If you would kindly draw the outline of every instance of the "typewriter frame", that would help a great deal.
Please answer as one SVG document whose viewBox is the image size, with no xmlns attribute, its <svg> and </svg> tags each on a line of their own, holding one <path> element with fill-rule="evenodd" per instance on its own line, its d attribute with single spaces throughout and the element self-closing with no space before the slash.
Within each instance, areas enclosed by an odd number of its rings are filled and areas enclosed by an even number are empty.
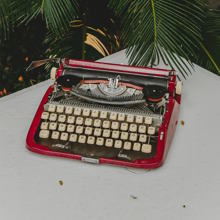
<svg viewBox="0 0 220 220">
<path fill-rule="evenodd" d="M 70 153 L 54 151 L 50 150 L 47 146 L 40 145 L 35 142 L 34 137 L 40 122 L 44 104 L 48 101 L 48 96 L 53 92 L 54 85 L 51 85 L 46 92 L 40 104 L 33 120 L 26 139 L 26 145 L 29 150 L 33 152 L 45 155 L 52 156 L 61 157 L 80 160 L 88 162 L 104 164 L 108 164 L 124 166 L 139 168 L 150 169 L 156 168 L 162 165 L 167 155 L 167 153 L 171 144 L 178 120 L 178 117 L 180 109 L 181 95 L 178 95 L 175 93 L 176 79 L 175 71 L 173 70 L 155 69 L 143 67 L 134 67 L 134 69 L 138 71 L 132 71 L 133 67 L 125 65 L 104 63 L 100 62 L 91 62 L 87 61 L 75 60 L 64 59 L 57 71 L 56 78 L 60 77 L 66 65 L 75 68 L 81 68 L 97 70 L 112 70 L 110 69 L 112 66 L 114 71 L 116 67 L 116 69 L 120 72 L 131 74 L 140 74 L 149 75 L 157 77 L 163 77 L 165 76 L 169 78 L 169 82 L 168 89 L 170 95 L 167 110 L 164 116 L 164 120 L 162 124 L 159 129 L 157 148 L 157 153 L 152 159 L 137 160 L 134 162 L 130 162 L 106 158 L 100 158 L 96 160 L 92 158 L 84 158 L 83 156 Z M 152 73 L 142 73 L 146 71 Z M 105 67 L 111 67 L 108 69 Z M 128 71 L 125 69 L 128 68 Z"/>
</svg>

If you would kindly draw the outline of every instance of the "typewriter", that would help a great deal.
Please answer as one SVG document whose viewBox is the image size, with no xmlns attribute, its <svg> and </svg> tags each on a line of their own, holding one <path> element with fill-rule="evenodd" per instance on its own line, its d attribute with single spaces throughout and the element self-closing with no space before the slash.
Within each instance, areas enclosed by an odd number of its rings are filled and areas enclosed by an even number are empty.
<svg viewBox="0 0 220 220">
<path fill-rule="evenodd" d="M 144 67 L 138 67 L 98 62 L 93 62 L 69 59 L 61 59 L 59 63 L 59 68 L 52 67 L 51 72 L 51 78 L 55 82 L 49 87 L 42 100 L 34 118 L 28 133 L 26 142 L 28 149 L 34 152 L 46 155 L 76 159 L 86 162 L 104 164 L 118 165 L 139 168 L 150 169 L 160 167 L 165 159 L 173 137 L 177 123 L 181 99 L 181 82 L 176 79 L 175 70 L 156 69 Z"/>
</svg>

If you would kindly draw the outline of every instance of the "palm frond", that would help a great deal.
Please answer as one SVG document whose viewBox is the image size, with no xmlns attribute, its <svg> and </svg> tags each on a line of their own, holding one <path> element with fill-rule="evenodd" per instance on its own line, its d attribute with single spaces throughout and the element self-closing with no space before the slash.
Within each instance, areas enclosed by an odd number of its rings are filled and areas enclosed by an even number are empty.
<svg viewBox="0 0 220 220">
<path fill-rule="evenodd" d="M 216 73 L 220 74 L 220 11 L 218 10 L 208 9 L 206 15 L 205 23 L 204 23 L 202 31 L 203 40 L 201 43 L 201 48 L 199 52 L 200 55 L 199 58 L 193 61 L 205 68 L 215 73 Z"/>
<path fill-rule="evenodd" d="M 126 47 L 128 47 L 127 53 L 130 55 L 129 63 L 136 65 L 155 65 L 161 59 L 172 67 L 178 69 L 184 77 L 190 72 L 189 63 L 192 67 L 191 57 L 198 57 L 198 51 L 200 47 L 199 41 L 200 43 L 202 40 L 201 31 L 201 27 L 204 16 L 204 5 L 203 1 L 191 0 L 193 1 L 183 0 L 117 0 L 119 1 L 110 0 L 110 7 L 114 9 L 116 14 L 122 18 L 122 39 Z"/>
<path fill-rule="evenodd" d="M 92 47 L 104 57 L 105 56 L 109 55 L 109 53 L 107 49 L 103 43 L 102 43 L 100 39 L 98 39 L 95 35 L 88 33 L 86 35 L 85 44 L 90 45 Z"/>
<path fill-rule="evenodd" d="M 119 50 L 120 44 L 116 35 L 109 33 L 107 29 L 101 29 L 89 26 L 86 25 L 86 30 L 84 44 L 85 44 L 83 48 L 81 43 L 83 38 L 84 25 L 81 20 L 71 22 L 71 28 L 65 33 L 61 37 L 57 36 L 52 32 L 49 33 L 45 42 L 51 47 L 47 51 L 47 55 L 56 55 L 59 57 L 74 57 L 79 59 L 83 59 L 94 60 L 101 58 Z M 83 53 L 82 50 L 86 50 Z M 85 57 L 82 55 L 85 54 Z"/>
<path fill-rule="evenodd" d="M 23 0 L 12 0 L 12 4 L 11 5 L 12 9 L 12 13 L 11 17 L 17 21 L 19 23 L 27 23 L 34 18 L 40 15 L 41 14 L 45 20 L 47 25 L 49 29 L 57 33 L 62 33 L 62 32 L 67 30 L 69 26 L 71 20 L 75 19 L 77 17 L 78 13 L 78 1 L 74 0 L 67 0 L 63 1 L 59 0 L 35 0 L 31 1 Z"/>
<path fill-rule="evenodd" d="M 0 0 L 0 33 L 4 38 L 7 34 L 9 25 L 8 27 L 8 16 L 9 8 L 7 3 L 9 2 L 6 0 Z"/>
</svg>

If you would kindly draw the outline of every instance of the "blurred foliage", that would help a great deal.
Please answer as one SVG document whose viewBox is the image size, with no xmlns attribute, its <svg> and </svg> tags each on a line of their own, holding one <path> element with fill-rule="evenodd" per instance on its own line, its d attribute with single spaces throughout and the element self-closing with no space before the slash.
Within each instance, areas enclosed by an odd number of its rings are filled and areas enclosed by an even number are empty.
<svg viewBox="0 0 220 220">
<path fill-rule="evenodd" d="M 203 42 L 201 43 L 201 47 L 198 53 L 199 55 L 197 59 L 192 57 L 192 61 L 201 66 L 213 72 L 220 74 L 220 68 L 219 70 L 220 62 L 220 10 L 211 9 L 213 10 L 206 9 L 206 11 L 205 16 L 206 14 L 205 21 L 202 27 L 202 32 Z"/>
<path fill-rule="evenodd" d="M 4 40 L 4 38 L 0 38 L 0 96 L 2 95 L 1 91 L 5 90 L 4 94 L 9 94 L 16 91 L 29 86 L 46 79 L 48 74 L 43 69 L 39 69 L 32 72 L 25 72 L 25 69 L 32 60 L 44 58 L 44 52 L 48 46 L 46 44 L 42 44 L 47 30 L 43 24 L 41 19 L 34 19 L 28 26 L 22 25 L 18 27 L 14 27 L 10 32 L 10 34 L 7 40 Z M 40 70 L 41 74 L 38 74 Z"/>
<path fill-rule="evenodd" d="M 90 1 L 80 0 L 79 3 L 78 13 L 75 19 L 70 21 L 68 31 L 64 31 L 59 35 L 52 31 L 49 32 L 45 40 L 50 46 L 47 51 L 47 55 L 56 55 L 59 57 L 72 57 L 80 59 L 95 60 L 102 57 L 113 53 L 117 51 L 121 48 L 119 41 L 119 27 L 118 20 L 113 13 L 107 6 L 108 0 L 96 0 Z M 98 10 L 96 9 L 98 4 Z"/>
<path fill-rule="evenodd" d="M 0 0 L 0 92 L 0 97 L 11 93 L 49 78 L 48 71 L 43 68 L 36 69 L 30 72 L 25 72 L 26 68 L 31 61 L 46 58 L 50 56 L 65 57 L 92 60 L 96 60 L 119 50 L 120 46 L 118 38 L 119 34 L 119 26 L 115 20 L 113 13 L 107 6 L 108 0 L 96 0 L 92 1 L 80 0 L 78 1 L 70 0 L 60 3 L 60 0 L 41 0 L 29 1 L 21 0 L 17 1 L 9 0 Z M 99 9 L 97 14 L 97 5 L 99 5 Z"/>
<path fill-rule="evenodd" d="M 220 73 L 219 67 L 220 61 L 220 16 L 218 8 L 220 4 L 215 0 L 209 0 L 211 3 L 211 8 L 207 3 L 208 0 L 145 0 L 67 0 L 63 1 L 59 0 L 0 0 L 0 97 L 36 83 L 48 78 L 48 72 L 43 67 L 30 72 L 25 72 L 25 69 L 31 61 L 47 58 L 50 56 L 77 58 L 91 60 L 95 60 L 127 47 L 127 52 L 130 56 L 130 64 L 156 66 L 161 58 L 167 64 L 179 70 L 183 76 L 187 75 L 190 71 L 187 67 L 188 64 L 193 65 L 193 62 L 202 66 L 216 73 Z"/>
</svg>

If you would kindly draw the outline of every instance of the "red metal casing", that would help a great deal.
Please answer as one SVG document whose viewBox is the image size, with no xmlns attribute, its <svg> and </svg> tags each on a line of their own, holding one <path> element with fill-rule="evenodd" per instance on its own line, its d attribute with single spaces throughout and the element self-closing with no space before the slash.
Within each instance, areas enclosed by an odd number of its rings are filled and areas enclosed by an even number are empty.
<svg viewBox="0 0 220 220">
<path fill-rule="evenodd" d="M 138 71 L 132 73 L 133 74 L 137 74 L 152 75 L 152 74 L 156 77 L 160 77 L 166 74 L 169 79 L 169 88 L 168 88 L 170 95 L 168 107 L 164 117 L 164 120 L 162 124 L 159 129 L 159 132 L 157 146 L 157 150 L 156 154 L 153 158 L 141 160 L 137 160 L 134 162 L 128 162 L 119 160 L 104 158 L 100 158 L 99 161 L 100 164 L 109 164 L 123 166 L 133 167 L 138 168 L 151 169 L 156 168 L 162 165 L 165 159 L 172 141 L 175 131 L 179 116 L 181 96 L 179 95 L 175 95 L 176 76 L 167 74 L 169 72 L 174 70 L 153 69 L 151 68 L 139 67 L 135 67 L 135 69 L 140 69 L 141 72 Z M 35 142 L 34 137 L 38 127 L 41 120 L 41 115 L 43 111 L 44 104 L 48 101 L 48 97 L 53 90 L 53 85 L 48 88 L 39 106 L 35 116 L 33 120 L 26 139 L 26 146 L 30 151 L 45 155 L 81 160 L 83 156 L 70 153 L 58 152 L 49 150 L 47 146 L 40 145 Z M 127 71 L 122 68 L 122 72 L 126 72 L 130 74 L 130 70 L 131 66 L 112 64 L 97 62 L 92 62 L 76 60 L 69 60 L 65 59 L 65 64 L 74 67 L 80 67 L 97 70 L 106 70 L 105 66 L 109 67 L 114 66 L 118 71 L 122 67 L 127 67 L 130 69 Z M 62 63 L 57 71 L 57 79 L 62 73 L 64 67 Z M 152 73 L 148 74 L 148 70 L 158 71 L 158 74 Z M 142 73 L 143 69 L 147 72 Z M 98 63 L 98 67 L 95 65 Z"/>
</svg>

